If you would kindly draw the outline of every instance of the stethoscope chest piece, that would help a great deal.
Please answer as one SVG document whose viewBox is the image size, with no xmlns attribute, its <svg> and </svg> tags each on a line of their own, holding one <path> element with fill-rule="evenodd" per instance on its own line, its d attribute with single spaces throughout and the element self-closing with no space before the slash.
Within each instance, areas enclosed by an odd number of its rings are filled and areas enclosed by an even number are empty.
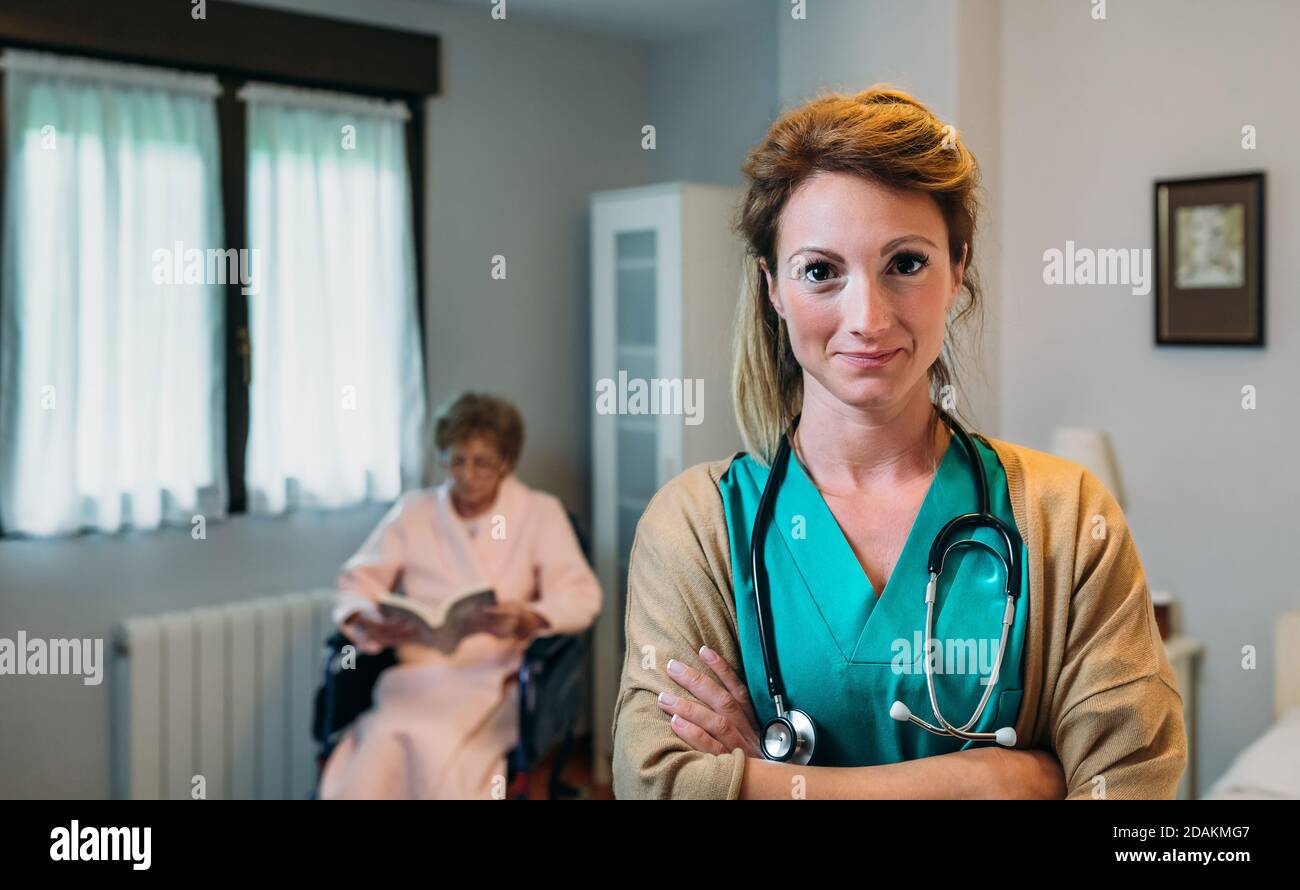
<svg viewBox="0 0 1300 890">
<path fill-rule="evenodd" d="M 805 712 L 797 709 L 790 709 L 768 722 L 764 729 L 762 744 L 764 756 L 769 760 L 791 763 L 797 765 L 806 765 L 810 762 L 815 748 L 816 738 L 816 730 L 812 720 Z"/>
</svg>

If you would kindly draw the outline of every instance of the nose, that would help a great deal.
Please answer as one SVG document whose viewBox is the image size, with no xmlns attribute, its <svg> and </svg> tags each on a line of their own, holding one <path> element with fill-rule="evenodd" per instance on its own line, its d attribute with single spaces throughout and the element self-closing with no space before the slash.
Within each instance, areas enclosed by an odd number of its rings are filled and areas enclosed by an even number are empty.
<svg viewBox="0 0 1300 890">
<path fill-rule="evenodd" d="M 876 287 L 869 277 L 861 276 L 849 285 L 844 294 L 844 309 L 845 319 L 852 333 L 870 338 L 888 329 L 891 323 L 892 315 L 884 288 Z"/>
</svg>

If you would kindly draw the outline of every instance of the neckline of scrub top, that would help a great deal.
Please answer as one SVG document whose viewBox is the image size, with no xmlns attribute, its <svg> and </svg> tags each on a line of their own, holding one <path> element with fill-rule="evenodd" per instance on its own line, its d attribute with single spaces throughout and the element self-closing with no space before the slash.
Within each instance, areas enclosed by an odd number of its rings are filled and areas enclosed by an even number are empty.
<svg viewBox="0 0 1300 890">
<path fill-rule="evenodd" d="M 833 513 L 793 450 L 789 452 L 786 478 L 791 484 L 782 484 L 776 494 L 773 517 L 783 539 L 803 579 L 804 585 L 816 603 L 846 661 L 851 660 L 878 605 L 898 598 L 896 587 L 905 582 L 918 532 L 940 492 L 961 481 L 961 466 L 954 452 L 965 450 L 956 437 L 952 436 L 920 506 L 883 591 L 878 595 Z M 805 524 L 802 537 L 795 537 L 793 519 L 802 517 Z M 923 564 L 928 558 L 928 543 L 925 555 L 918 558 Z"/>
</svg>

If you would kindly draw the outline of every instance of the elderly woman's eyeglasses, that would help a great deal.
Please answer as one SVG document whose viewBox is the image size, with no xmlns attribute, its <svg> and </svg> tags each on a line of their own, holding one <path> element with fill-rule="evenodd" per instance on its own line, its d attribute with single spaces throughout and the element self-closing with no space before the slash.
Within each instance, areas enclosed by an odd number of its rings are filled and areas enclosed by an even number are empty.
<svg viewBox="0 0 1300 890">
<path fill-rule="evenodd" d="M 494 474 L 502 468 L 504 461 L 499 458 L 480 456 L 469 458 L 460 455 L 450 456 L 443 455 L 440 459 L 439 463 L 444 470 L 455 472 L 463 472 L 467 471 L 479 474 Z"/>
</svg>

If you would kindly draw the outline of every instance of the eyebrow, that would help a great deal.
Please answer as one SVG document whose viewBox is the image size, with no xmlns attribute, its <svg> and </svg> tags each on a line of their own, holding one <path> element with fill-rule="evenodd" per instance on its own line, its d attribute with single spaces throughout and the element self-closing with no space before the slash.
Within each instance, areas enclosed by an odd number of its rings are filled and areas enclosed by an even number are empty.
<svg viewBox="0 0 1300 890">
<path fill-rule="evenodd" d="M 885 255 L 901 244 L 915 240 L 922 241 L 938 251 L 938 246 L 929 239 L 919 234 L 913 233 L 894 238 L 881 247 L 881 256 Z M 791 256 L 803 252 L 815 252 L 823 254 L 837 261 L 843 261 L 843 257 L 834 251 L 814 245 L 805 245 L 791 252 Z"/>
</svg>

